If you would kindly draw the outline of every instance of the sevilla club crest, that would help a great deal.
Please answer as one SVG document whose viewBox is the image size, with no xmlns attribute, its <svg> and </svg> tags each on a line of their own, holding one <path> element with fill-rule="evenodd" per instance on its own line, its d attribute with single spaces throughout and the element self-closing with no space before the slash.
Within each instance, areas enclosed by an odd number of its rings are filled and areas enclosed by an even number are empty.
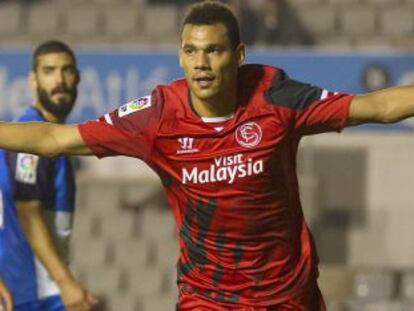
<svg viewBox="0 0 414 311">
<path fill-rule="evenodd" d="M 238 127 L 235 134 L 236 140 L 240 145 L 244 147 L 251 148 L 259 144 L 262 138 L 262 130 L 260 126 L 255 122 L 248 122 Z"/>
</svg>

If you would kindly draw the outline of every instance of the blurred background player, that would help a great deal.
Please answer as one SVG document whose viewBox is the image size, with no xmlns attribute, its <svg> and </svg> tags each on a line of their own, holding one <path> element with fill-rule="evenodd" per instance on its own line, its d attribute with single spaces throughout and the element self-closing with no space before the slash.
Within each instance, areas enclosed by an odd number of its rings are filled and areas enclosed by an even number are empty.
<svg viewBox="0 0 414 311">
<path fill-rule="evenodd" d="M 74 210 L 75 206 L 75 185 L 73 169 L 70 161 L 67 157 L 45 158 L 30 154 L 7 152 L 7 159 L 12 183 L 13 197 L 23 229 L 36 255 L 36 269 L 38 292 L 37 310 L 65 310 L 63 304 L 70 308 L 78 310 L 89 310 L 90 295 L 81 285 L 76 282 L 68 267 L 69 240 L 71 236 Z M 39 45 L 33 53 L 32 68 L 29 79 L 35 94 L 35 102 L 17 120 L 18 122 L 37 121 L 43 122 L 64 123 L 76 101 L 79 76 L 74 53 L 65 43 L 58 41 L 48 41 Z"/>
</svg>

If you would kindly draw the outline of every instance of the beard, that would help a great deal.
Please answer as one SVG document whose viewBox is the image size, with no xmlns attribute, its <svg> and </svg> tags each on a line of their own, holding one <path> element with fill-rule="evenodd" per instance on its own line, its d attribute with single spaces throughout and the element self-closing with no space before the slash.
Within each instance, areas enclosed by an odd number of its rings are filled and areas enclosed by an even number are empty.
<svg viewBox="0 0 414 311">
<path fill-rule="evenodd" d="M 76 87 L 71 89 L 67 89 L 64 87 L 58 87 L 52 90 L 49 95 L 45 89 L 38 87 L 37 90 L 38 98 L 43 108 L 53 115 L 59 119 L 64 120 L 69 114 L 73 108 L 75 102 L 77 97 L 77 91 Z M 70 99 L 61 98 L 58 102 L 54 102 L 50 97 L 55 94 L 61 92 L 65 92 L 70 94 Z"/>
</svg>

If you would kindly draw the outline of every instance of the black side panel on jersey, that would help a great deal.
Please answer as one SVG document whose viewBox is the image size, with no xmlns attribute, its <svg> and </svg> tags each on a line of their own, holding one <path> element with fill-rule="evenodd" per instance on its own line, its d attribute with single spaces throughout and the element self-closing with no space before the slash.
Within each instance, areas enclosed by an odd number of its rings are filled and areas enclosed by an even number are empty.
<svg viewBox="0 0 414 311">
<path fill-rule="evenodd" d="M 279 105 L 295 110 L 301 110 L 307 108 L 313 101 L 321 99 L 322 92 L 323 90 L 321 88 L 294 80 L 290 79 L 287 74 L 283 71 L 279 71 L 275 76 L 272 81 L 272 85 L 265 93 L 265 98 L 271 103 L 275 105 Z"/>
</svg>

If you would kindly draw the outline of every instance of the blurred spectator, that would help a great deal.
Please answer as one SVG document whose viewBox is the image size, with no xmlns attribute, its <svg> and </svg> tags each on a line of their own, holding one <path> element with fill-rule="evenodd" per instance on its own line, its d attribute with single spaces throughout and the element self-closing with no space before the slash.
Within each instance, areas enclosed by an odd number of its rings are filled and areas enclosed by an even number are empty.
<svg viewBox="0 0 414 311">
<path fill-rule="evenodd" d="M 248 45 L 253 45 L 259 43 L 263 43 L 269 45 L 288 45 L 292 46 L 309 45 L 313 44 L 313 39 L 309 33 L 302 25 L 288 4 L 286 0 L 219 0 L 229 5 L 234 11 L 240 22 L 241 38 L 244 43 Z M 181 7 L 180 12 L 184 13 L 187 6 L 197 0 L 146 0 L 150 5 L 155 4 L 174 4 Z"/>
<path fill-rule="evenodd" d="M 309 45 L 313 44 L 313 40 L 308 31 L 302 25 L 297 17 L 291 9 L 285 0 L 257 0 L 253 1 L 245 0 L 221 0 L 230 5 L 238 17 L 240 22 L 241 35 L 243 42 L 250 46 L 259 43 L 263 43 L 269 45 Z"/>
<path fill-rule="evenodd" d="M 248 45 L 252 45 L 258 42 L 259 36 L 258 36 L 261 25 L 261 17 L 258 11 L 254 9 L 260 1 L 237 0 L 229 1 L 222 1 L 229 4 L 238 17 L 240 24 L 241 38 L 244 43 Z"/>
<path fill-rule="evenodd" d="M 309 33 L 302 25 L 297 17 L 291 9 L 285 0 L 265 0 L 261 9 L 262 15 L 261 21 L 263 21 L 261 35 L 261 40 L 265 43 L 271 45 L 309 45 L 313 44 L 313 40 Z"/>
<path fill-rule="evenodd" d="M 262 11 L 263 13 L 263 38 L 266 43 L 275 43 L 276 36 L 278 36 L 280 31 L 281 31 L 280 26 L 280 1 L 267 0 L 264 4 Z"/>
</svg>

